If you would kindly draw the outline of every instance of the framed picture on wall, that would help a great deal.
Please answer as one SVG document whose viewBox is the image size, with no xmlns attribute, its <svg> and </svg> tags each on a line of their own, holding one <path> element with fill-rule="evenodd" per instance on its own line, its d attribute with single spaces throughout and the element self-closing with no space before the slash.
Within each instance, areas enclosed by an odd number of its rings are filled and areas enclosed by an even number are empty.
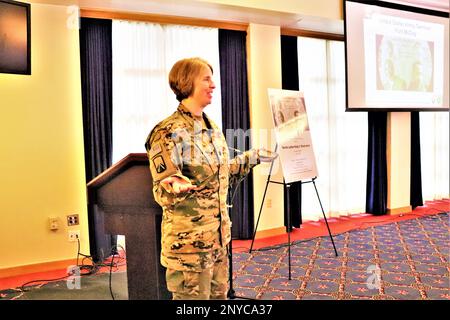
<svg viewBox="0 0 450 320">
<path fill-rule="evenodd" d="M 0 0 L 0 73 L 22 74 L 27 75 L 31 75 L 31 47 L 30 4 L 15 1 L 5 0 Z"/>
</svg>

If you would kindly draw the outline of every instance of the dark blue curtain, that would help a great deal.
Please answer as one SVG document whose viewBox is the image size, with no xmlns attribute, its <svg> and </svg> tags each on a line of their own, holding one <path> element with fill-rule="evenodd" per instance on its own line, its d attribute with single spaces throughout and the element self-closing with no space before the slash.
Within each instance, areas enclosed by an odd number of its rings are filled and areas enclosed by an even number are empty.
<svg viewBox="0 0 450 320">
<path fill-rule="evenodd" d="M 281 51 L 282 73 L 282 88 L 288 90 L 299 90 L 298 61 L 297 40 L 297 36 L 285 36 L 281 35 Z M 291 227 L 299 227 L 302 222 L 301 207 L 302 186 L 301 182 L 291 183 L 289 194 L 290 201 L 289 206 L 290 211 L 288 214 L 287 197 L 287 188 L 284 186 L 284 223 L 287 229 L 288 226 L 287 217 L 290 213 Z"/>
<path fill-rule="evenodd" d="M 80 56 L 82 91 L 82 103 L 85 159 L 86 175 L 86 181 L 88 182 L 112 165 L 112 20 L 81 18 L 80 39 Z M 116 246 L 116 237 L 104 233 L 104 218 L 93 206 L 89 206 L 88 211 L 90 247 L 90 251 L 94 261 L 100 261 L 110 255 L 112 247 Z"/>
<path fill-rule="evenodd" d="M 387 112 L 368 112 L 368 147 L 367 170 L 366 201 L 366 212 L 376 215 L 381 215 L 386 214 L 387 208 L 387 160 L 386 156 Z"/>
<path fill-rule="evenodd" d="M 387 209 L 387 169 L 386 148 L 387 112 L 368 112 L 368 124 L 369 128 L 368 147 L 367 189 L 366 194 L 366 212 L 376 215 L 381 215 L 386 213 Z M 419 112 L 411 112 L 411 160 L 410 179 L 410 203 L 413 208 L 423 205 L 422 194 L 421 168 L 420 137 Z"/>
<path fill-rule="evenodd" d="M 221 84 L 222 106 L 222 125 L 225 136 L 227 129 L 242 129 L 244 132 L 250 128 L 248 93 L 246 45 L 246 32 L 219 29 L 219 41 Z M 253 197 L 253 178 L 251 173 L 237 187 L 237 189 L 230 190 L 230 195 L 236 191 L 230 215 L 232 222 L 232 237 L 240 239 L 250 239 L 253 235 L 254 216 Z M 227 142 L 230 147 L 246 150 L 250 148 L 250 143 L 248 135 L 245 141 L 238 142 L 233 138 L 231 142 L 227 137 Z M 233 154 L 231 150 L 229 154 Z"/>
<path fill-rule="evenodd" d="M 410 203 L 413 209 L 417 207 L 423 205 L 422 192 L 421 167 L 421 160 L 420 137 L 420 125 L 419 121 L 420 117 L 420 113 L 416 111 L 417 112 L 411 112 L 411 170 L 410 177 L 411 181 L 410 188 Z"/>
</svg>

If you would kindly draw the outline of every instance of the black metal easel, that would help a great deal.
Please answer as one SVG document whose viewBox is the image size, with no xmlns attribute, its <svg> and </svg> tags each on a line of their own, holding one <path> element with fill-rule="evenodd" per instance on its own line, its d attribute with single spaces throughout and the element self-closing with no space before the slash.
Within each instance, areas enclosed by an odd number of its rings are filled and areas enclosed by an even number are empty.
<svg viewBox="0 0 450 320">
<path fill-rule="evenodd" d="M 272 162 L 266 184 L 258 216 L 257 222 L 255 227 L 251 245 L 249 252 L 252 252 L 256 234 L 263 207 L 264 202 L 266 195 L 269 183 L 279 184 L 285 186 L 287 190 L 286 200 L 287 202 L 287 217 L 288 227 L 287 231 L 288 237 L 288 262 L 289 276 L 289 280 L 291 280 L 291 245 L 290 236 L 292 225 L 291 227 L 290 206 L 290 188 L 291 184 L 283 182 L 279 182 L 270 180 L 274 162 Z M 311 181 L 301 181 L 301 184 L 313 183 L 316 193 L 326 224 L 331 241 L 332 242 L 336 257 L 339 256 L 331 233 L 325 213 L 322 205 L 318 191 L 316 186 L 315 181 L 318 177 L 314 177 Z M 278 145 L 277 145 L 275 151 L 276 153 Z"/>
</svg>

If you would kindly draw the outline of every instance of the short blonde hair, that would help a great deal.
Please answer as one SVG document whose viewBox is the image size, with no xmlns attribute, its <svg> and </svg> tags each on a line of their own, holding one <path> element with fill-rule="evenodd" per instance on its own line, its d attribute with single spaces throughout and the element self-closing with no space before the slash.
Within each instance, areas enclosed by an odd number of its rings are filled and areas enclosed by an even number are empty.
<svg viewBox="0 0 450 320">
<path fill-rule="evenodd" d="M 180 102 L 191 95 L 194 90 L 194 82 L 200 73 L 203 68 L 208 67 L 213 73 L 213 67 L 205 60 L 197 57 L 180 60 L 174 64 L 172 68 L 169 73 L 169 83 L 170 87 L 175 94 L 176 95 L 176 99 Z"/>
</svg>

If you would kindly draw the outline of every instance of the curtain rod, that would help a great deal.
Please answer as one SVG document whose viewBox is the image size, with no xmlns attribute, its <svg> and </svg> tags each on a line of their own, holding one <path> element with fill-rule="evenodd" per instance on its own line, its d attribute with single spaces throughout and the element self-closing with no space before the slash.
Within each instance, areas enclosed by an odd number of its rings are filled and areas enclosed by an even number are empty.
<svg viewBox="0 0 450 320">
<path fill-rule="evenodd" d="M 109 19 L 124 20 L 139 21 L 163 24 L 176 24 L 206 27 L 218 28 L 231 30 L 246 31 L 248 27 L 248 24 L 244 23 L 229 22 L 194 18 L 160 15 L 156 14 L 110 11 L 91 9 L 82 9 L 80 11 L 80 16 L 87 18 Z"/>
<path fill-rule="evenodd" d="M 80 10 L 80 17 L 89 18 L 119 20 L 140 21 L 153 23 L 166 24 L 177 24 L 225 29 L 229 30 L 247 31 L 248 27 L 248 23 L 242 23 L 222 21 L 204 19 L 173 16 L 155 14 L 114 11 L 100 10 L 96 9 L 82 8 Z M 299 29 L 281 28 L 281 35 L 299 36 L 324 39 L 329 40 L 333 40 L 344 41 L 344 35 L 314 31 Z"/>
</svg>

